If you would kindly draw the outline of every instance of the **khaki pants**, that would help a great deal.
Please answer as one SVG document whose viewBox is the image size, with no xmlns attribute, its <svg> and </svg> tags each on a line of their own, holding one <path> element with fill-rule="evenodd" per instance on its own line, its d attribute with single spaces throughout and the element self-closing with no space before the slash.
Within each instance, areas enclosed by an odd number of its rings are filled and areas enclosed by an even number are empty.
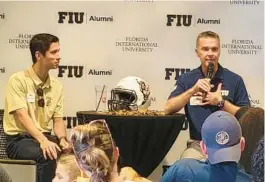
<svg viewBox="0 0 265 182">
<path fill-rule="evenodd" d="M 189 139 L 187 142 L 187 147 L 182 153 L 180 157 L 180 159 L 185 158 L 191 158 L 205 162 L 206 160 L 206 156 L 201 150 L 200 145 L 200 141 L 196 140 Z"/>
</svg>

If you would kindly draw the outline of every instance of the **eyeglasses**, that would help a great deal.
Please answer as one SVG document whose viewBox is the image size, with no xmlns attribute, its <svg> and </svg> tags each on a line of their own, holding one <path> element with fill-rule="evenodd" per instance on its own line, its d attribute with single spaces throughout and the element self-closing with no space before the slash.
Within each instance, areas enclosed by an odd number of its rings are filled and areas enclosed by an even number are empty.
<svg viewBox="0 0 265 182">
<path fill-rule="evenodd" d="M 41 88 L 37 88 L 37 94 L 40 98 L 38 100 L 38 106 L 40 107 L 44 107 L 45 105 L 45 103 L 43 95 L 43 89 Z"/>
</svg>

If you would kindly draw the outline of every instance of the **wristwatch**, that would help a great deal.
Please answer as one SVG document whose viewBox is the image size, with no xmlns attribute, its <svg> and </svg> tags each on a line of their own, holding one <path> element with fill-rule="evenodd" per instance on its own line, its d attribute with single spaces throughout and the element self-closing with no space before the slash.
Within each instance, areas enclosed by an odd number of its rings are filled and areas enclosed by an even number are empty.
<svg viewBox="0 0 265 182">
<path fill-rule="evenodd" d="M 223 98 L 220 102 L 218 102 L 217 106 L 221 111 L 223 109 L 225 100 Z"/>
</svg>

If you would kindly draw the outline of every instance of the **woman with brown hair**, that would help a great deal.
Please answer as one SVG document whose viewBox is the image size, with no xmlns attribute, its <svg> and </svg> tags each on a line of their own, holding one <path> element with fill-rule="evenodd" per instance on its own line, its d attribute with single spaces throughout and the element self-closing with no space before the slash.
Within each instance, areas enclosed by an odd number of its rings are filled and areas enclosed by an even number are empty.
<svg viewBox="0 0 265 182">
<path fill-rule="evenodd" d="M 245 139 L 245 148 L 243 152 L 242 153 L 239 163 L 244 166 L 246 172 L 250 174 L 251 174 L 251 157 L 255 150 L 256 150 L 258 142 L 264 134 L 264 111 L 262 108 L 256 107 L 257 108 L 252 107 L 254 108 L 248 108 L 242 116 L 240 117 L 239 122 L 241 126 L 242 130 L 242 134 Z"/>
</svg>

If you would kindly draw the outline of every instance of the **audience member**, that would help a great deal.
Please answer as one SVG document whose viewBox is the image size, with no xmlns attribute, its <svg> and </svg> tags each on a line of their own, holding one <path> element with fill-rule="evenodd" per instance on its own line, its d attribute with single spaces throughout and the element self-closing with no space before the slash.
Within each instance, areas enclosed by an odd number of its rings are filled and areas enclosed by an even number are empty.
<svg viewBox="0 0 265 182">
<path fill-rule="evenodd" d="M 78 166 L 85 174 L 84 176 L 90 179 L 90 182 L 122 182 L 127 180 L 132 177 L 137 177 L 132 179 L 134 180 L 150 181 L 146 179 L 140 177 L 135 171 L 130 178 L 130 174 L 126 174 L 126 168 L 123 172 L 121 176 L 119 176 L 117 163 L 119 156 L 119 150 L 115 145 L 113 141 L 112 137 L 107 124 L 104 120 L 95 120 L 87 124 L 83 125 L 79 125 L 73 128 L 70 135 L 70 141 L 71 141 L 76 158 Z"/>
<path fill-rule="evenodd" d="M 77 165 L 76 161 L 75 156 L 74 154 L 62 154 L 57 162 L 57 167 L 56 169 L 55 176 L 52 182 L 76 182 L 78 177 L 82 175 L 81 174 L 80 170 Z"/>
<path fill-rule="evenodd" d="M 235 117 L 229 113 L 224 111 L 216 111 L 206 118 L 202 126 L 202 140 L 200 144 L 201 149 L 207 157 L 206 162 L 190 158 L 181 159 L 171 166 L 162 177 L 161 182 L 251 182 L 251 176 L 246 173 L 238 167 L 238 163 L 241 155 L 241 153 L 244 149 L 245 143 L 239 123 Z"/>
<path fill-rule="evenodd" d="M 256 149 L 258 141 L 259 141 L 262 136 L 264 136 L 264 110 L 258 107 L 254 108 L 255 107 L 247 109 L 247 111 L 242 116 L 239 120 L 242 130 L 242 134 L 245 139 L 245 148 L 241 155 L 240 161 L 239 162 L 244 168 L 247 173 L 251 174 L 251 157 Z"/>
</svg>

